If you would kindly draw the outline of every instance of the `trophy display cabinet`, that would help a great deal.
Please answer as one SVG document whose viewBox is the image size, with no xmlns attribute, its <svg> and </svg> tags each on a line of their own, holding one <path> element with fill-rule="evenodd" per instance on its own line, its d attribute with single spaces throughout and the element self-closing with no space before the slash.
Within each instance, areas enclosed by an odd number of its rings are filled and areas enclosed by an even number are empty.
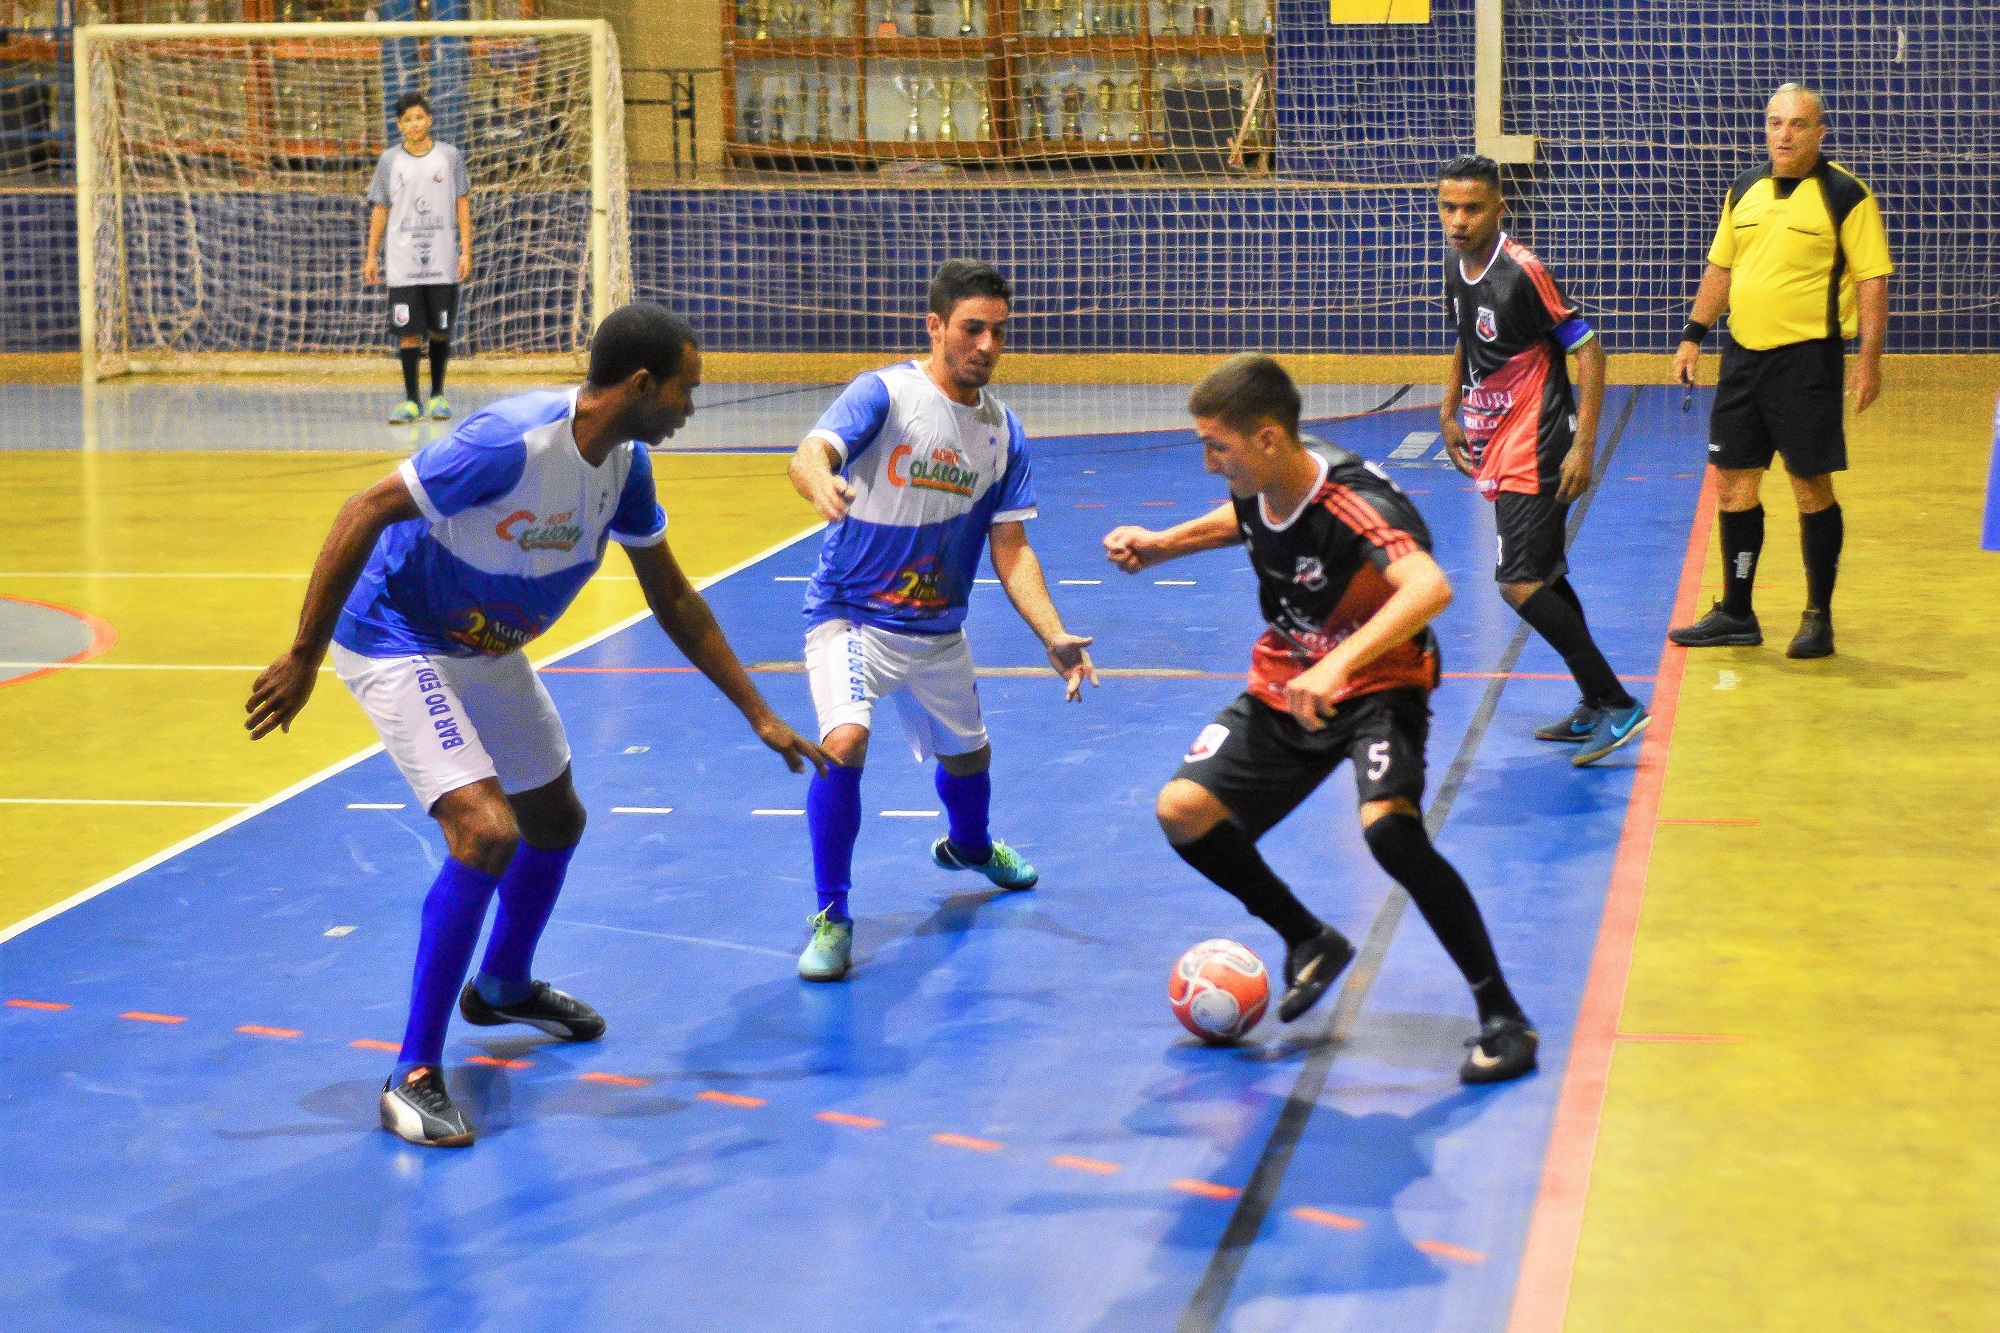
<svg viewBox="0 0 2000 1333">
<path fill-rule="evenodd" d="M 728 156 L 738 168 L 772 171 L 827 171 L 922 163 L 958 168 L 1213 173 L 1270 169 L 1274 0 L 723 0 L 723 114 Z"/>
</svg>

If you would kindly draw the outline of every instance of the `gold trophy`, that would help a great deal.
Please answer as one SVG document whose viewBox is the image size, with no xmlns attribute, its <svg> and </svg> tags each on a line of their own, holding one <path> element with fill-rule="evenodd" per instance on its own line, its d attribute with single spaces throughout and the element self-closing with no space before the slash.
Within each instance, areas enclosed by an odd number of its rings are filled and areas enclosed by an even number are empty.
<svg viewBox="0 0 2000 1333">
<path fill-rule="evenodd" d="M 784 36 L 792 36 L 796 29 L 797 10 L 791 0 L 775 0 L 770 22 L 773 30 Z"/>
<path fill-rule="evenodd" d="M 958 36 L 962 38 L 971 37 L 976 33 L 973 23 L 974 0 L 958 0 L 961 17 L 961 22 L 958 29 Z"/>
<path fill-rule="evenodd" d="M 946 77 L 937 85 L 942 101 L 942 105 L 936 138 L 944 142 L 957 142 L 959 137 L 955 114 L 955 104 L 960 86 L 961 80 L 955 77 Z"/>
<path fill-rule="evenodd" d="M 1112 113 L 1117 97 L 1117 87 L 1108 74 L 1097 83 L 1095 91 L 1095 101 L 1098 117 L 1097 141 L 1104 144 L 1113 140 Z"/>
<path fill-rule="evenodd" d="M 1046 92 L 1040 80 L 1029 81 L 1023 88 L 1022 99 L 1024 108 L 1023 125 L 1023 137 L 1032 140 L 1044 140 L 1049 137 L 1048 127 L 1043 108 Z"/>
<path fill-rule="evenodd" d="M 823 70 L 818 79 L 815 101 L 816 121 L 814 139 L 822 143 L 830 142 L 833 138 L 831 108 L 831 85 Z"/>
<path fill-rule="evenodd" d="M 790 102 L 782 83 L 771 105 L 772 127 L 770 142 L 774 144 L 783 144 L 791 137 L 787 123 L 790 110 Z"/>
<path fill-rule="evenodd" d="M 1068 35 L 1072 38 L 1083 38 L 1086 34 L 1086 0 L 1076 0 L 1076 6 Z"/>
<path fill-rule="evenodd" d="M 1243 0 L 1228 0 L 1227 36 L 1244 36 L 1243 13 Z"/>
<path fill-rule="evenodd" d="M 976 131 L 976 139 L 980 142 L 990 142 L 993 137 L 992 110 L 989 89 L 983 81 L 976 84 L 976 101 L 978 112 Z"/>
<path fill-rule="evenodd" d="M 1192 9 L 1192 30 L 1194 35 L 1215 35 L 1215 18 L 1213 5 L 1207 0 L 1195 0 Z"/>
<path fill-rule="evenodd" d="M 773 5 L 771 0 L 754 0 L 752 12 L 755 24 L 752 40 L 764 41 L 769 40 Z"/>
<path fill-rule="evenodd" d="M 896 75 L 892 81 L 893 85 L 909 104 L 904 136 L 905 142 L 918 142 L 924 138 L 920 107 L 924 86 L 922 81 L 912 76 Z"/>
<path fill-rule="evenodd" d="M 1082 119 L 1087 99 L 1081 84 L 1071 83 L 1064 86 L 1060 99 L 1062 118 L 1062 136 L 1064 140 L 1079 141 L 1083 140 Z"/>
<path fill-rule="evenodd" d="M 1144 144 L 1148 139 L 1144 91 L 1139 77 L 1135 75 L 1125 86 L 1123 92 L 1124 106 L 1128 119 L 1128 143 Z"/>
<path fill-rule="evenodd" d="M 1041 10 L 1042 0 L 1020 0 L 1020 25 L 1022 35 L 1032 37 L 1040 34 L 1042 17 Z"/>
</svg>

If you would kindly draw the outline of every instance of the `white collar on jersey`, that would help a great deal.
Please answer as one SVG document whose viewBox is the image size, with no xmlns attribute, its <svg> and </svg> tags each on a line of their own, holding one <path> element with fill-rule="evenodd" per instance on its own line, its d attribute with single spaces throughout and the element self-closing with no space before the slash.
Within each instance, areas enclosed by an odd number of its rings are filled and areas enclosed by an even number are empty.
<svg viewBox="0 0 2000 1333">
<path fill-rule="evenodd" d="M 1508 235 L 1504 231 L 1498 234 L 1493 249 L 1479 275 L 1475 277 L 1466 273 L 1463 256 L 1458 259 L 1462 279 L 1473 286 L 1482 281 L 1500 253 L 1508 239 Z"/>
<path fill-rule="evenodd" d="M 1305 512 L 1326 482 L 1330 469 L 1330 459 L 1316 451 L 1313 455 L 1317 461 L 1317 477 L 1296 508 L 1283 521 L 1273 521 L 1262 495 L 1258 497 L 1259 515 L 1267 529 L 1276 532 L 1286 531 Z"/>
</svg>

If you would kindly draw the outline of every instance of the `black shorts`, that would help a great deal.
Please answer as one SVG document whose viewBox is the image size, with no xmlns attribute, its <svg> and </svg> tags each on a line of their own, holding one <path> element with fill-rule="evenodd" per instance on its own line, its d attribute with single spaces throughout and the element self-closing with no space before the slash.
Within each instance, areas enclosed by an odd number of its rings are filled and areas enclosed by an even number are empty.
<svg viewBox="0 0 2000 1333">
<path fill-rule="evenodd" d="M 1838 340 L 1824 339 L 1757 351 L 1731 344 L 1724 350 L 1710 425 L 1709 462 L 1719 468 L 1737 470 L 1769 468 L 1775 451 L 1793 476 L 1809 478 L 1847 469 L 1843 419 L 1843 346 Z"/>
<path fill-rule="evenodd" d="M 1496 583 L 1551 583 L 1566 575 L 1566 521 L 1569 503 L 1556 500 L 1553 486 L 1536 495 L 1502 491 L 1495 497 L 1495 519 L 1498 539 L 1495 576 Z"/>
<path fill-rule="evenodd" d="M 1360 803 L 1401 796 L 1419 803 L 1425 786 L 1425 749 L 1430 711 L 1426 691 L 1406 688 L 1368 693 L 1342 703 L 1321 731 L 1309 732 L 1288 714 L 1272 708 L 1246 691 L 1197 736 L 1175 777 L 1198 784 L 1222 802 L 1255 840 L 1281 821 L 1321 784 L 1345 758 L 1353 760 Z"/>
<path fill-rule="evenodd" d="M 389 288 L 388 309 L 392 334 L 398 337 L 414 335 L 443 340 L 448 338 L 457 321 L 459 286 L 455 284 L 429 284 Z"/>
</svg>

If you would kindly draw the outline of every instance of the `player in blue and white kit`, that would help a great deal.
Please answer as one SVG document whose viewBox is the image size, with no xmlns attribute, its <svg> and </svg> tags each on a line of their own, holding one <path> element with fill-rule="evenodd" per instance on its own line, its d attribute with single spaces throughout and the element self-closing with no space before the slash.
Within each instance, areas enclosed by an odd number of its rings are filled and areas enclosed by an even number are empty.
<svg viewBox="0 0 2000 1333">
<path fill-rule="evenodd" d="M 990 542 L 994 568 L 1018 612 L 1041 639 L 1073 702 L 1097 676 L 1085 649 L 1093 640 L 1066 632 L 1024 528 L 1036 510 L 1024 429 L 1013 412 L 985 390 L 1004 346 L 1012 299 L 1008 281 L 989 264 L 954 259 L 941 267 L 929 291 L 931 357 L 863 374 L 851 383 L 800 445 L 789 471 L 794 485 L 830 524 L 806 600 L 806 660 L 823 746 L 834 763 L 812 781 L 807 800 L 819 910 L 798 970 L 809 981 L 839 981 L 849 969 L 853 930 L 847 902 L 861 813 L 859 785 L 877 701 L 893 695 L 917 759 L 937 756 L 936 788 L 947 812 L 949 832 L 932 846 L 933 861 L 944 869 L 977 869 L 1002 889 L 1032 889 L 1037 873 L 1017 852 L 988 835 L 991 752 L 978 701 L 973 662 L 962 627 L 981 551 Z"/>
<path fill-rule="evenodd" d="M 480 411 L 343 507 L 315 564 L 293 646 L 257 679 L 246 707 L 252 739 L 289 725 L 306 703 L 330 645 L 335 670 L 374 723 L 389 754 L 443 832 L 450 854 L 424 902 L 411 1005 L 399 1061 L 380 1098 L 383 1125 L 413 1143 L 462 1147 L 475 1133 L 447 1095 L 440 1061 L 453 999 L 473 1024 L 528 1023 L 564 1041 L 594 1041 L 606 1025 L 591 1007 L 530 977 L 532 959 L 586 820 L 570 774 L 570 749 L 549 695 L 520 650 L 558 619 L 599 565 L 609 541 L 624 545 L 648 604 L 677 647 L 742 711 L 762 740 L 798 772 L 827 758 L 768 708 L 670 551 L 647 450 L 685 424 L 702 367 L 695 337 L 688 324 L 658 306 L 634 304 L 611 313 L 592 338 L 588 381 L 577 390 L 521 394 Z M 460 990 L 490 902 L 500 903 L 479 974 Z"/>
</svg>

